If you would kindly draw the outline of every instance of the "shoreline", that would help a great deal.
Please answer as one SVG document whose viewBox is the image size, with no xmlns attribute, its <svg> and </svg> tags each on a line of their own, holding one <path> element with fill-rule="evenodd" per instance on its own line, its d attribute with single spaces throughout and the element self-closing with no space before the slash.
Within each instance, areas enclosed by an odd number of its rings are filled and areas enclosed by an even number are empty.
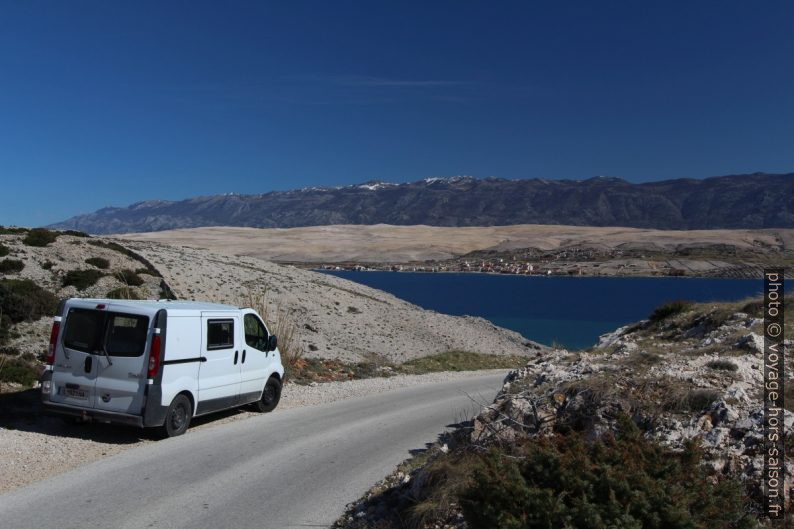
<svg viewBox="0 0 794 529">
<path fill-rule="evenodd" d="M 608 279 L 673 279 L 677 280 L 686 279 L 692 280 L 699 279 L 731 280 L 740 281 L 753 281 L 753 278 L 736 278 L 721 276 L 713 276 L 691 275 L 682 276 L 633 274 L 629 275 L 594 275 L 546 274 L 517 274 L 494 272 L 449 270 L 441 271 L 395 270 L 365 268 L 359 269 L 336 269 L 311 267 L 304 269 L 316 272 L 323 273 L 346 272 L 375 272 L 407 274 L 417 274 L 478 275 L 500 277 L 552 278 L 585 279 L 589 278 Z M 291 263 L 277 263 L 286 266 L 297 266 Z M 794 274 L 786 277 L 786 279 L 794 279 Z"/>
</svg>

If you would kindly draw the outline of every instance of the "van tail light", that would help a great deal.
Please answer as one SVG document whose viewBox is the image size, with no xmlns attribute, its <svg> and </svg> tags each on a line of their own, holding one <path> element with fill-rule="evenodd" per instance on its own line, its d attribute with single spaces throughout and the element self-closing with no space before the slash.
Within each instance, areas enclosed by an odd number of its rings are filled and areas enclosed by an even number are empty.
<svg viewBox="0 0 794 529">
<path fill-rule="evenodd" d="M 154 378 L 158 371 L 160 363 L 161 339 L 160 334 L 154 334 L 152 338 L 149 355 L 149 361 L 148 365 L 147 378 Z"/>
<path fill-rule="evenodd" d="M 49 345 L 46 360 L 46 365 L 53 365 L 55 357 L 57 342 L 60 330 L 60 318 L 59 320 L 54 321 L 52 326 Z"/>
</svg>

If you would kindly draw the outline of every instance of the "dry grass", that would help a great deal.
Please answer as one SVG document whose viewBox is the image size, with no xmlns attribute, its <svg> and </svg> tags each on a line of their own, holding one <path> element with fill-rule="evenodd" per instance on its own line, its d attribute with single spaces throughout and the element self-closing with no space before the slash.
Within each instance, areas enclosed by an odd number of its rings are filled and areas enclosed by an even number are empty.
<svg viewBox="0 0 794 529">
<path fill-rule="evenodd" d="M 285 305 L 277 302 L 273 310 L 267 299 L 266 290 L 256 292 L 249 287 L 246 294 L 244 305 L 253 309 L 262 317 L 272 334 L 277 336 L 279 350 L 281 357 L 282 364 L 285 368 L 284 381 L 293 373 L 298 371 L 304 362 L 305 350 L 298 337 L 298 324 L 293 312 Z"/>
<path fill-rule="evenodd" d="M 432 527 L 433 520 L 447 519 L 456 512 L 460 494 L 471 484 L 472 474 L 476 457 L 472 452 L 461 451 L 453 454 L 442 455 L 432 461 L 420 470 L 416 478 L 421 484 L 414 499 L 415 503 L 407 510 L 406 526 L 412 528 Z"/>
<path fill-rule="evenodd" d="M 524 366 L 528 362 L 528 357 L 507 355 L 496 355 L 465 351 L 452 350 L 433 355 L 416 358 L 402 363 L 398 368 L 402 373 L 417 374 L 447 371 L 468 371 L 499 368 L 512 369 Z"/>
</svg>

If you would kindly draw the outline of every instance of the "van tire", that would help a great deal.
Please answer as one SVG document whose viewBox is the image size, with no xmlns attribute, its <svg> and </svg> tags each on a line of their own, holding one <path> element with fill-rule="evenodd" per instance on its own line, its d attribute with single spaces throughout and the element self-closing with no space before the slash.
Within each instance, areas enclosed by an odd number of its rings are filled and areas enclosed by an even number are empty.
<svg viewBox="0 0 794 529">
<path fill-rule="evenodd" d="M 274 410 L 278 404 L 280 399 L 282 384 L 275 376 L 271 376 L 265 385 L 260 400 L 254 403 L 256 410 L 262 413 L 270 412 Z"/>
<path fill-rule="evenodd" d="M 184 434 L 189 426 L 192 413 L 192 408 L 190 400 L 183 394 L 179 394 L 172 401 L 166 413 L 165 421 L 163 425 L 160 429 L 160 433 L 163 438 L 172 437 Z"/>
</svg>

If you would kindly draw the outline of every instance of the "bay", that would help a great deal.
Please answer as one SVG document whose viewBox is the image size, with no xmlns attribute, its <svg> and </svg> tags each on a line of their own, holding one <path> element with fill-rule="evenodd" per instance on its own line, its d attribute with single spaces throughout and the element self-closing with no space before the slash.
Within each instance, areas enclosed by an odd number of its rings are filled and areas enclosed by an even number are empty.
<svg viewBox="0 0 794 529">
<path fill-rule="evenodd" d="M 447 314 L 481 316 L 500 326 L 517 331 L 527 338 L 549 345 L 554 344 L 571 349 L 589 347 L 597 342 L 598 336 L 631 322 L 646 318 L 654 308 L 665 302 L 680 299 L 703 302 L 712 301 L 734 301 L 761 294 L 764 281 L 747 279 L 605 277 L 550 277 L 463 273 L 423 273 L 368 271 L 322 271 L 385 291 L 424 308 Z"/>
</svg>

